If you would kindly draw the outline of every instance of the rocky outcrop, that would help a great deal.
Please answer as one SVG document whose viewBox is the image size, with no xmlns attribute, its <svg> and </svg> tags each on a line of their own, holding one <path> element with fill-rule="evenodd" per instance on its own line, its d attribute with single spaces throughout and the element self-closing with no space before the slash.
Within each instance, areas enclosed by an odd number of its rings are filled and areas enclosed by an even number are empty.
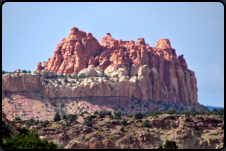
<svg viewBox="0 0 226 151">
<path fill-rule="evenodd" d="M 90 87 L 77 86 L 76 88 L 71 88 L 70 92 L 63 92 L 71 94 L 66 96 L 70 96 L 76 97 L 89 96 L 86 94 L 78 96 L 73 92 L 84 90 L 84 92 L 91 91 L 95 92 L 97 91 L 92 89 L 101 89 L 101 93 L 99 95 L 103 94 L 111 96 L 116 96 L 121 95 L 130 97 L 133 95 L 142 100 L 155 100 L 155 101 L 192 103 L 196 104 L 198 103 L 197 96 L 197 83 L 194 71 L 189 70 L 183 55 L 177 57 L 176 52 L 171 46 L 169 39 L 161 39 L 157 41 L 155 47 L 151 47 L 145 42 L 144 38 L 139 38 L 136 43 L 132 40 L 128 41 L 116 40 L 109 33 L 101 39 L 100 45 L 97 40 L 93 37 L 91 33 L 86 33 L 73 27 L 68 37 L 63 39 L 57 46 L 53 56 L 42 66 L 40 61 L 37 66 L 37 71 L 39 71 L 43 68 L 53 71 L 54 73 L 68 75 L 74 75 L 76 74 L 85 76 L 92 75 L 90 76 L 105 74 L 112 77 L 117 76 L 125 80 L 117 80 L 120 82 L 108 84 L 103 80 L 98 82 L 84 83 L 84 85 L 91 84 Z M 59 94 L 52 94 L 51 90 L 56 93 L 63 90 L 57 87 L 50 88 L 51 95 L 49 97 L 53 98 L 61 95 Z M 98 96 L 98 94 L 88 93 L 92 96 Z M 45 87 L 49 90 L 50 85 Z"/>
<path fill-rule="evenodd" d="M 100 68 L 95 68 L 95 66 L 93 65 L 89 65 L 88 68 L 85 68 L 81 70 L 78 74 L 78 76 L 100 76 L 104 73 L 103 72 Z"/>
</svg>

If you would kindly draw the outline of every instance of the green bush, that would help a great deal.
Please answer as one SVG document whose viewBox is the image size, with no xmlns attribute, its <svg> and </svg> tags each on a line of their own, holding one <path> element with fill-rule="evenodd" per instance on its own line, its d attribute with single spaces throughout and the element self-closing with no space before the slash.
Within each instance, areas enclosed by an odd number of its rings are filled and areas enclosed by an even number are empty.
<svg viewBox="0 0 226 151">
<path fill-rule="evenodd" d="M 178 114 L 184 114 L 184 111 L 181 111 L 181 110 L 176 113 Z"/>
<path fill-rule="evenodd" d="M 2 121 L 2 137 L 6 137 L 4 136 L 9 137 L 10 136 L 10 132 L 11 134 L 12 132 L 10 128 L 10 125 L 8 124 L 4 121 Z"/>
<path fill-rule="evenodd" d="M 126 125 L 127 125 L 127 122 L 124 118 L 121 122 L 121 124 Z"/>
<path fill-rule="evenodd" d="M 54 117 L 54 121 L 60 121 L 61 119 L 59 112 L 57 112 Z"/>
<path fill-rule="evenodd" d="M 111 115 L 111 111 L 107 111 L 106 114 L 107 115 Z"/>
<path fill-rule="evenodd" d="M 147 121 L 144 121 L 143 124 L 144 127 L 149 127 L 150 126 Z"/>
<path fill-rule="evenodd" d="M 21 120 L 21 118 L 19 117 L 15 117 L 15 120 Z"/>
<path fill-rule="evenodd" d="M 66 76 L 64 79 L 65 84 L 66 83 L 68 82 L 68 78 Z"/>
<path fill-rule="evenodd" d="M 109 115 L 109 118 L 112 119 L 113 119 L 113 115 Z"/>
<path fill-rule="evenodd" d="M 66 122 L 66 126 L 70 126 L 71 125 L 70 122 Z"/>
<path fill-rule="evenodd" d="M 120 119 L 121 117 L 121 111 L 117 111 L 119 112 L 114 112 L 115 117 L 116 119 Z"/>
<path fill-rule="evenodd" d="M 183 112 L 187 115 L 191 115 L 191 113 L 192 112 L 188 111 Z"/>
<path fill-rule="evenodd" d="M 128 115 L 128 118 L 132 118 L 132 116 L 130 115 Z"/>
<path fill-rule="evenodd" d="M 85 113 L 90 114 L 86 111 L 82 112 L 81 115 L 83 115 Z M 83 108 L 84 108 L 84 107 L 83 106 Z"/>
<path fill-rule="evenodd" d="M 76 114 L 70 114 L 69 113 L 68 118 L 71 123 L 76 120 L 77 116 Z"/>
<path fill-rule="evenodd" d="M 87 116 L 86 120 L 87 118 L 87 121 L 92 121 L 92 117 L 91 116 Z"/>
<path fill-rule="evenodd" d="M 27 70 L 22 70 L 22 73 L 27 73 Z"/>
<path fill-rule="evenodd" d="M 90 121 L 86 121 L 86 125 L 92 127 L 93 125 L 94 124 Z"/>
<path fill-rule="evenodd" d="M 34 125 L 38 125 L 39 124 L 39 120 L 35 121 L 34 120 Z"/>
<path fill-rule="evenodd" d="M 3 117 L 6 118 L 7 117 L 6 113 L 3 113 Z"/>
<path fill-rule="evenodd" d="M 40 139 L 38 134 L 37 131 L 31 131 L 27 134 L 13 134 L 15 135 L 8 137 L 10 138 L 5 138 L 4 143 L 2 140 L 2 144 L 1 147 L 6 150 L 7 149 L 58 149 L 58 146 L 52 142 L 49 143 L 47 140 L 48 139 Z"/>
<path fill-rule="evenodd" d="M 121 119 L 122 118 L 118 116 L 114 117 L 117 119 Z"/>
<path fill-rule="evenodd" d="M 42 124 L 43 127 L 47 127 L 47 126 L 49 123 L 48 119 L 47 121 L 46 119 Z"/>
<path fill-rule="evenodd" d="M 194 116 L 197 114 L 195 112 L 191 112 L 191 115 Z"/>
<path fill-rule="evenodd" d="M 101 110 L 102 111 L 98 111 L 100 112 L 98 113 L 100 118 L 106 117 L 105 116 L 105 112 Z"/>
<path fill-rule="evenodd" d="M 23 128 L 20 127 L 16 130 L 18 130 L 20 135 L 24 134 L 28 134 L 29 131 L 28 130 L 26 127 L 21 127 Z"/>
<path fill-rule="evenodd" d="M 111 115 L 111 111 L 107 111 L 106 109 L 102 110 L 98 111 L 100 112 L 96 111 L 95 110 L 94 115 L 99 115 L 100 118 L 102 118 L 106 116 L 107 115 Z"/>
<path fill-rule="evenodd" d="M 224 114 L 224 110 L 225 109 L 221 108 L 219 110 L 216 108 L 214 108 L 210 113 L 210 114 L 215 115 L 223 115 Z"/>
<path fill-rule="evenodd" d="M 97 114 L 98 116 L 98 112 L 97 109 L 94 113 L 94 115 Z"/>
<path fill-rule="evenodd" d="M 32 122 L 36 121 L 32 118 L 30 120 L 30 122 L 34 123 Z"/>
<path fill-rule="evenodd" d="M 124 127 L 122 127 L 121 126 L 120 131 L 124 132 Z"/>
<path fill-rule="evenodd" d="M 65 119 L 67 119 L 67 115 L 64 114 L 62 118 Z"/>
<path fill-rule="evenodd" d="M 27 124 L 29 127 L 34 125 L 32 122 L 28 121 L 26 121 L 25 124 Z"/>
<path fill-rule="evenodd" d="M 168 114 L 175 114 L 177 111 L 177 109 L 175 108 L 170 108 L 165 112 Z"/>
<path fill-rule="evenodd" d="M 163 145 L 158 145 L 160 146 L 156 149 L 178 149 L 178 145 L 177 147 L 176 142 L 171 140 L 172 141 L 166 140 L 165 144 L 162 146 Z"/>
<path fill-rule="evenodd" d="M 135 119 L 142 119 L 143 115 L 141 112 L 136 112 L 134 116 Z"/>
</svg>

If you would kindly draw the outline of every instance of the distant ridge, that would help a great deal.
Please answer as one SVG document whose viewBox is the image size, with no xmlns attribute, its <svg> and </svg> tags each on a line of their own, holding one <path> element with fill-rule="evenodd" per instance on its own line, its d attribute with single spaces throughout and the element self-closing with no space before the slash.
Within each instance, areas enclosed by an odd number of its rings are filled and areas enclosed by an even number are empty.
<svg viewBox="0 0 226 151">
<path fill-rule="evenodd" d="M 221 107 L 209 106 L 208 105 L 204 107 L 208 108 L 211 112 L 214 108 L 218 109 L 223 108 L 224 110 L 224 107 Z"/>
</svg>

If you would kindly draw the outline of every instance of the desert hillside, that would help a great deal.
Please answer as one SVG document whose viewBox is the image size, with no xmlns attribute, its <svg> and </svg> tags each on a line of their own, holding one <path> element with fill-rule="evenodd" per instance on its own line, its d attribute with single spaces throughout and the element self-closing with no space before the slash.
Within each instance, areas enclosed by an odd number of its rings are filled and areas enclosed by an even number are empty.
<svg viewBox="0 0 226 151">
<path fill-rule="evenodd" d="M 17 120 L 13 122 L 19 127 L 25 127 L 29 129 L 36 129 L 41 139 L 45 138 L 50 142 L 52 141 L 57 144 L 60 148 L 71 149 L 155 149 L 160 145 L 161 145 L 167 140 L 174 140 L 179 149 L 213 149 L 222 148 L 224 144 L 224 116 L 220 115 L 198 115 L 200 114 L 193 115 L 179 114 L 181 113 L 173 114 L 173 110 L 167 110 L 170 114 L 153 112 L 153 114 L 145 115 L 136 113 L 133 117 L 131 116 L 127 117 L 122 115 L 121 112 L 114 112 L 114 114 L 105 110 L 103 111 L 95 112 L 95 114 L 91 114 L 87 112 L 78 115 L 72 114 L 68 116 L 64 115 L 62 120 L 60 117 L 54 116 L 55 122 L 28 120 L 29 121 Z"/>
</svg>

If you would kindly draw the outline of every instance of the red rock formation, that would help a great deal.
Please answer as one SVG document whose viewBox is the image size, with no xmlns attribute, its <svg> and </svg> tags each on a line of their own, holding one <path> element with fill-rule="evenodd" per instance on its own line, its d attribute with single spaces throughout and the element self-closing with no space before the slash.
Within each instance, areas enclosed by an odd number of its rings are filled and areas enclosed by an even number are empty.
<svg viewBox="0 0 226 151">
<path fill-rule="evenodd" d="M 193 71 L 189 70 L 183 55 L 177 57 L 175 50 L 171 48 L 170 40 L 166 39 L 161 39 L 157 41 L 155 47 L 151 47 L 145 43 L 144 38 L 138 38 L 137 44 L 132 40 L 128 41 L 116 40 L 112 37 L 110 33 L 107 33 L 107 36 L 103 37 L 100 44 L 98 42 L 92 35 L 91 33 L 86 33 L 73 27 L 68 37 L 63 39 L 57 46 L 53 56 L 48 61 L 44 63 L 43 67 L 55 72 L 55 73 L 68 75 L 78 73 L 83 69 L 88 67 L 88 65 L 93 65 L 94 67 L 98 67 L 108 75 L 114 75 L 118 74 L 122 76 L 130 75 L 129 80 L 134 76 L 138 77 L 138 82 L 132 86 L 137 88 L 132 90 L 129 89 L 123 90 L 125 96 L 129 96 L 134 95 L 141 99 L 147 100 L 148 99 L 157 101 L 174 102 L 197 103 L 197 88 L 196 84 L 197 82 Z M 151 72 L 148 76 L 143 76 L 144 73 L 139 71 L 144 67 L 145 64 L 149 68 Z M 106 93 L 112 96 L 116 95 L 114 91 Z M 39 62 L 37 68 L 38 72 L 42 68 Z M 146 77 L 143 80 L 142 77 Z M 127 82 L 129 88 L 129 82 Z"/>
<path fill-rule="evenodd" d="M 155 47 L 157 48 L 164 49 L 171 49 L 171 45 L 169 40 L 167 39 L 161 39 L 158 41 L 157 42 Z"/>
<path fill-rule="evenodd" d="M 37 67 L 37 69 L 35 70 L 40 71 L 42 68 L 41 62 L 38 62 Z"/>
<path fill-rule="evenodd" d="M 96 38 L 93 37 L 91 33 L 86 33 L 83 31 L 77 29 L 79 28 L 73 27 L 68 37 L 63 39 L 62 40 L 57 46 L 56 50 L 54 51 L 54 55 L 49 60 L 45 62 L 43 66 L 49 70 L 51 70 L 59 74 L 64 74 L 69 75 L 73 73 L 77 73 L 88 66 L 89 62 L 89 58 L 96 54 L 98 54 L 101 52 L 102 48 L 96 39 Z M 37 69 L 38 72 L 40 69 L 40 65 Z M 96 61 L 94 65 L 98 64 Z"/>
</svg>

